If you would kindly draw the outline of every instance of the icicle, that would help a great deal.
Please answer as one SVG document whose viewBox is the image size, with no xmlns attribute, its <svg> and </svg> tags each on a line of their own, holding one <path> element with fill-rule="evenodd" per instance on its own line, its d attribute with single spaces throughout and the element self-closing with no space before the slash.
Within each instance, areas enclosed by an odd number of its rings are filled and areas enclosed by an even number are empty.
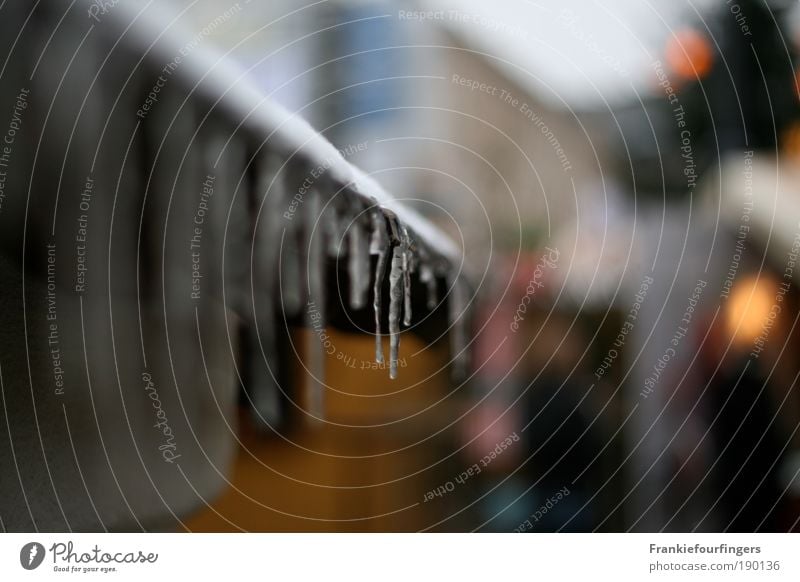
<svg viewBox="0 0 800 582">
<path fill-rule="evenodd" d="M 378 256 L 385 252 L 386 242 L 386 234 L 385 219 L 376 200 L 372 199 L 373 205 L 370 213 L 372 229 L 369 250 L 370 255 Z"/>
<path fill-rule="evenodd" d="M 302 306 L 303 285 L 301 271 L 301 265 L 303 261 L 297 250 L 299 231 L 294 220 L 285 226 L 284 234 L 281 248 L 281 242 L 277 243 L 281 249 L 280 255 L 281 285 L 281 297 L 282 307 L 286 314 L 292 316 L 297 314 Z"/>
<path fill-rule="evenodd" d="M 358 250 L 359 256 L 358 267 L 360 271 L 359 275 L 358 288 L 361 299 L 360 303 L 363 308 L 366 305 L 368 300 L 371 278 L 370 266 L 371 266 L 366 220 L 369 218 L 362 215 L 359 220 L 359 227 L 361 231 L 361 244 Z"/>
<path fill-rule="evenodd" d="M 312 190 L 307 203 L 304 230 L 304 237 L 307 243 L 308 255 L 307 259 L 308 271 L 308 287 L 309 301 L 314 301 L 320 304 L 324 303 L 325 297 L 324 292 L 325 268 L 324 236 L 319 227 L 318 222 L 321 212 L 321 200 L 318 192 Z"/>
<path fill-rule="evenodd" d="M 356 310 L 361 309 L 366 305 L 368 288 L 370 278 L 369 273 L 369 257 L 363 225 L 359 217 L 351 223 L 348 235 L 349 246 L 348 253 L 348 266 L 350 290 L 350 307 Z"/>
<path fill-rule="evenodd" d="M 253 227 L 253 295 L 251 299 L 255 318 L 248 332 L 249 372 L 247 376 L 251 385 L 245 387 L 251 396 L 258 419 L 268 426 L 275 426 L 280 422 L 282 414 L 280 396 L 281 388 L 276 379 L 279 373 L 278 368 L 276 328 L 274 313 L 274 276 L 277 265 L 277 251 L 280 240 L 282 214 L 280 210 L 282 196 L 284 176 L 276 174 L 280 166 L 279 160 L 267 157 L 257 169 L 258 174 L 252 206 L 255 210 L 253 220 L 258 216 L 258 221 Z"/>
<path fill-rule="evenodd" d="M 438 293 L 436 277 L 433 269 L 430 265 L 423 263 L 420 267 L 420 281 L 426 285 L 427 289 L 427 308 L 430 310 L 434 310 L 438 303 Z"/>
<path fill-rule="evenodd" d="M 401 226 L 402 240 L 401 246 L 402 258 L 403 287 L 404 301 L 404 310 L 403 324 L 407 327 L 411 325 L 412 308 L 411 301 L 411 274 L 412 266 L 410 246 L 410 239 L 406 226 Z"/>
<path fill-rule="evenodd" d="M 386 230 L 386 222 L 381 210 L 377 206 L 372 213 L 372 222 L 373 228 L 370 252 L 378 255 L 375 273 L 373 295 L 374 293 L 375 335 L 375 346 L 376 354 L 375 358 L 377 363 L 384 363 L 382 343 L 381 321 L 382 315 L 382 290 L 390 244 Z"/>
<path fill-rule="evenodd" d="M 325 355 L 323 343 L 321 342 L 318 330 L 324 329 L 326 323 L 325 304 L 326 300 L 325 291 L 325 254 L 323 234 L 319 228 L 314 229 L 321 212 L 321 199 L 318 191 L 311 191 L 306 206 L 304 236 L 307 242 L 308 290 L 308 304 L 305 311 L 308 334 L 308 367 L 311 373 L 309 379 L 308 404 L 309 413 L 316 419 L 322 419 L 324 414 L 324 397 Z"/>
<path fill-rule="evenodd" d="M 466 334 L 467 330 L 466 297 L 462 282 L 456 278 L 452 283 L 449 299 L 449 314 L 451 355 L 454 375 L 457 380 L 465 379 L 468 361 Z"/>
<path fill-rule="evenodd" d="M 324 227 L 327 234 L 328 243 L 327 250 L 328 256 L 333 259 L 338 258 L 338 251 L 336 247 L 338 243 L 337 239 L 338 229 L 338 222 L 336 210 L 333 204 L 330 204 L 329 210 L 326 214 L 326 218 L 324 222 Z"/>
<path fill-rule="evenodd" d="M 333 202 L 329 206 L 328 217 L 325 222 L 325 227 L 328 234 L 329 243 L 327 247 L 328 256 L 333 259 L 338 259 L 342 256 L 344 243 L 345 233 L 343 229 L 343 221 L 338 210 Z"/>
<path fill-rule="evenodd" d="M 394 246 L 389 277 L 390 287 L 389 323 L 390 345 L 390 379 L 396 379 L 397 375 L 397 371 L 400 337 L 400 314 L 403 297 L 403 291 L 401 287 L 401 280 L 403 276 L 402 260 L 402 249 L 398 246 Z"/>
</svg>

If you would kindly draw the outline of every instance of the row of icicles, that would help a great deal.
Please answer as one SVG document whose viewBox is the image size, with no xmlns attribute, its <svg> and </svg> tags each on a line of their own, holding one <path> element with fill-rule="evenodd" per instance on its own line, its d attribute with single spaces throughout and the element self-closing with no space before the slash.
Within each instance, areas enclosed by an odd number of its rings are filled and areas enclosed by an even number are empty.
<svg viewBox="0 0 800 582">
<path fill-rule="evenodd" d="M 375 199 L 368 201 L 353 192 L 337 196 L 323 205 L 323 197 L 319 190 L 310 189 L 294 219 L 288 222 L 282 218 L 288 192 L 283 196 L 266 196 L 261 223 L 263 241 L 258 245 L 266 256 L 261 259 L 268 276 L 280 271 L 280 301 L 287 314 L 297 314 L 302 307 L 304 296 L 314 308 L 313 313 L 306 309 L 305 324 L 310 330 L 325 323 L 325 284 L 326 260 L 346 257 L 350 291 L 347 300 L 351 309 L 358 310 L 366 307 L 372 283 L 375 333 L 375 362 L 385 364 L 385 357 L 382 344 L 383 286 L 388 272 L 389 288 L 388 333 L 389 337 L 388 366 L 390 379 L 397 379 L 398 371 L 401 324 L 407 327 L 412 324 L 412 275 L 416 274 L 427 290 L 426 308 L 433 311 L 439 303 L 438 277 L 448 280 L 448 306 L 449 330 L 454 374 L 463 376 L 467 358 L 465 315 L 467 296 L 463 283 L 447 260 L 430 252 L 424 244 L 417 244 L 407 226 L 390 210 L 381 207 Z M 325 352 L 317 333 L 309 333 L 306 354 L 312 385 L 309 394 L 309 412 L 320 419 L 323 415 Z M 300 262 L 286 256 L 274 265 L 275 254 L 286 255 L 291 245 L 287 241 L 295 241 L 301 246 L 300 257 L 307 261 L 307 276 L 304 281 Z M 269 353 L 274 344 L 274 337 L 262 337 Z M 273 322 L 264 322 L 263 330 L 271 330 Z M 377 258 L 375 268 L 371 271 L 371 256 Z"/>
</svg>

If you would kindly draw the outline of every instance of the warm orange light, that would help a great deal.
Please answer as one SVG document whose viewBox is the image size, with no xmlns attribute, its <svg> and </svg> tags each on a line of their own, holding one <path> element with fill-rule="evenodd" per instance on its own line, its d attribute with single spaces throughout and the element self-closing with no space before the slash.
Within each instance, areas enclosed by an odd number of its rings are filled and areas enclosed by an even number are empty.
<svg viewBox="0 0 800 582">
<path fill-rule="evenodd" d="M 798 68 L 795 73 L 794 80 L 794 88 L 793 86 L 794 92 L 796 97 L 800 100 L 800 68 Z"/>
<path fill-rule="evenodd" d="M 792 158 L 793 162 L 796 163 L 800 160 L 800 123 L 794 122 L 782 133 L 782 140 L 783 150 L 788 157 Z"/>
<path fill-rule="evenodd" d="M 701 79 L 711 71 L 714 58 L 712 48 L 707 37 L 692 29 L 678 30 L 668 41 L 665 50 L 665 59 L 670 68 L 675 75 L 685 80 Z"/>
<path fill-rule="evenodd" d="M 733 286 L 726 306 L 725 317 L 726 327 L 732 339 L 736 342 L 742 344 L 751 344 L 762 332 L 775 305 L 778 286 L 775 280 L 768 276 L 747 276 Z"/>
</svg>

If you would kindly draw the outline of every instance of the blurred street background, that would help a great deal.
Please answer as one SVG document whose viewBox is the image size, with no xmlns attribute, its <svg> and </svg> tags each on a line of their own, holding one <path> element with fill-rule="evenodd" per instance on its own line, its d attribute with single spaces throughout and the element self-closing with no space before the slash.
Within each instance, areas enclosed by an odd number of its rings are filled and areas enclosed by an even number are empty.
<svg viewBox="0 0 800 582">
<path fill-rule="evenodd" d="M 387 528 L 500 531 L 794 530 L 800 517 L 800 404 L 797 397 L 797 254 L 800 249 L 800 143 L 796 54 L 800 37 L 800 12 L 794 2 L 751 0 L 653 3 L 625 0 L 551 2 L 439 0 L 414 2 L 341 0 L 305 5 L 289 2 L 249 3 L 205 40 L 223 51 L 267 94 L 307 119 L 339 148 L 365 143 L 350 159 L 460 241 L 477 289 L 471 339 L 474 352 L 468 381 L 459 387 L 427 387 L 436 414 L 402 422 L 391 431 L 417 431 L 419 439 L 387 432 L 383 452 L 410 444 L 407 470 L 397 469 L 396 452 L 375 464 L 371 486 L 347 503 L 378 503 L 395 494 L 418 506 L 382 522 Z M 228 7 L 223 1 L 175 2 L 181 21 L 200 29 Z M 197 527 L 226 527 L 217 517 L 205 515 Z M 361 382 L 359 375 L 342 381 L 349 386 Z M 360 423 L 380 417 L 365 411 Z M 420 469 L 425 479 L 404 479 Z M 411 397 L 411 410 L 426 409 Z M 402 479 L 394 494 L 389 482 Z"/>
<path fill-rule="evenodd" d="M 336 310 L 342 289 L 330 289 L 324 363 L 327 376 L 325 419 L 310 420 L 303 389 L 312 383 L 307 339 L 323 332 L 294 322 L 277 349 L 294 371 L 283 395 L 280 421 L 265 427 L 239 390 L 233 464 L 219 469 L 225 486 L 181 520 L 191 531 L 480 531 L 484 532 L 697 531 L 800 531 L 800 329 L 800 65 L 800 5 L 786 0 L 564 0 L 560 2 L 452 0 L 321 0 L 160 0 L 164 26 L 189 53 L 212 52 L 229 69 L 322 134 L 351 162 L 450 236 L 465 256 L 460 271 L 470 283 L 469 293 L 449 288 L 448 308 L 470 307 L 463 338 L 453 343 L 415 308 L 413 326 L 403 331 L 397 380 L 375 363 L 372 302 L 361 311 Z M 144 0 L 102 2 L 105 17 L 150 4 Z M 453 347 L 462 339 L 470 352 L 466 368 L 453 376 Z"/>
</svg>

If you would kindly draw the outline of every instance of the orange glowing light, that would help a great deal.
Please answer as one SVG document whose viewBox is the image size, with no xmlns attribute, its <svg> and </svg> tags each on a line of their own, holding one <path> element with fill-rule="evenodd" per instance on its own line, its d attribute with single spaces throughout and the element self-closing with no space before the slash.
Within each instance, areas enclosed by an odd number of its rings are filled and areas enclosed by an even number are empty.
<svg viewBox="0 0 800 582">
<path fill-rule="evenodd" d="M 800 100 L 800 68 L 798 68 L 795 73 L 794 80 L 794 92 L 796 97 Z"/>
<path fill-rule="evenodd" d="M 782 144 L 784 153 L 793 159 L 794 163 L 800 162 L 800 123 L 794 122 L 782 133 Z"/>
<path fill-rule="evenodd" d="M 764 275 L 758 276 L 752 275 L 744 278 L 735 284 L 729 296 L 726 307 L 725 316 L 726 327 L 733 341 L 740 344 L 750 344 L 761 334 L 774 308 L 778 286 L 774 279 Z"/>
<path fill-rule="evenodd" d="M 675 75 L 685 80 L 701 79 L 707 75 L 711 70 L 714 58 L 712 48 L 707 37 L 692 29 L 685 29 L 677 32 L 669 38 L 665 51 L 665 59 L 670 68 Z"/>
</svg>

